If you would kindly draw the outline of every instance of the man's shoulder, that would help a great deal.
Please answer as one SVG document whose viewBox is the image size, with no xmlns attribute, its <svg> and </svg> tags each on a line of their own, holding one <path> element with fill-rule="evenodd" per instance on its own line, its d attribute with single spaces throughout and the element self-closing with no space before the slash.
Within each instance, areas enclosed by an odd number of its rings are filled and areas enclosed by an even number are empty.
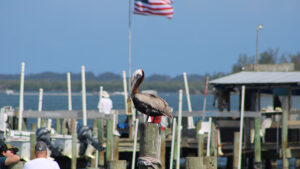
<svg viewBox="0 0 300 169">
<path fill-rule="evenodd" d="M 39 158 L 26 162 L 24 167 L 27 166 L 25 167 L 33 166 L 48 165 L 57 165 L 59 164 L 55 161 L 48 159 L 42 158 Z"/>
</svg>

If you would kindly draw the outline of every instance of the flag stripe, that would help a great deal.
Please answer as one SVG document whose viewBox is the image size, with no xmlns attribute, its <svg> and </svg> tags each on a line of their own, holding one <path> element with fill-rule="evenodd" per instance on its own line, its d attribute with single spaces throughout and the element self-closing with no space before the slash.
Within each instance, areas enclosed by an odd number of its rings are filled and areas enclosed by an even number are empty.
<svg viewBox="0 0 300 169">
<path fill-rule="evenodd" d="M 134 13 L 138 14 L 145 13 L 149 15 L 149 14 L 156 15 L 164 15 L 168 16 L 168 15 L 172 16 L 173 15 L 173 11 L 169 12 L 166 12 L 162 13 L 146 10 L 140 11 L 140 10 L 135 8 L 135 9 Z"/>
<path fill-rule="evenodd" d="M 154 15 L 167 16 L 168 18 L 172 18 L 173 16 L 173 9 L 171 5 L 171 1 L 167 0 L 136 0 L 134 6 L 135 4 L 134 12 L 135 14 L 144 15 Z"/>
<path fill-rule="evenodd" d="M 150 10 L 173 10 L 173 8 L 171 7 L 166 7 L 168 6 L 164 7 L 157 6 L 159 7 L 151 6 L 147 6 L 149 5 L 145 6 L 140 4 L 135 4 L 135 7 L 139 9 L 143 9 L 144 8 Z"/>
</svg>

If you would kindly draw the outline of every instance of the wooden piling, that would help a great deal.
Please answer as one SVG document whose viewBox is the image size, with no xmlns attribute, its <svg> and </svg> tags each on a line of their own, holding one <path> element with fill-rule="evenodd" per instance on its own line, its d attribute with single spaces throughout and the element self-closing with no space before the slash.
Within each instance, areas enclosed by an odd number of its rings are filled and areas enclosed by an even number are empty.
<svg viewBox="0 0 300 169">
<path fill-rule="evenodd" d="M 56 119 L 56 132 L 59 134 L 61 134 L 61 119 L 57 118 Z"/>
<path fill-rule="evenodd" d="M 198 155 L 199 157 L 203 157 L 204 155 L 204 134 L 198 134 Z"/>
<path fill-rule="evenodd" d="M 36 140 L 36 136 L 35 132 L 32 132 L 30 135 L 30 158 L 31 160 L 35 158 L 35 148 Z"/>
<path fill-rule="evenodd" d="M 180 149 L 181 145 L 180 147 L 181 143 L 181 132 L 182 124 L 181 126 L 182 122 L 182 92 L 183 94 L 182 90 L 179 90 L 179 100 L 178 115 L 178 127 L 176 128 L 178 128 L 177 132 L 178 130 L 177 137 L 177 152 L 176 156 L 177 154 L 176 163 L 176 169 L 179 169 L 180 167 L 180 151 L 181 151 Z"/>
<path fill-rule="evenodd" d="M 38 111 L 41 112 L 42 112 L 42 108 L 43 98 L 43 90 L 41 87 L 39 90 L 39 96 L 38 107 Z M 39 118 L 41 117 L 37 118 L 37 127 L 40 128 L 41 126 L 41 118 Z"/>
<path fill-rule="evenodd" d="M 109 161 L 113 160 L 113 120 L 111 118 L 107 118 L 106 121 L 106 164 Z M 112 117 L 111 115 L 110 117 Z"/>
<path fill-rule="evenodd" d="M 31 126 L 31 130 L 32 132 L 36 132 L 37 126 L 36 124 L 32 124 Z"/>
<path fill-rule="evenodd" d="M 288 96 L 283 96 L 282 99 L 282 107 L 283 111 L 282 116 L 282 153 L 283 169 L 287 169 L 289 168 L 289 164 L 287 155 L 288 143 L 288 119 L 291 106 L 291 89 L 288 89 Z"/>
<path fill-rule="evenodd" d="M 113 161 L 108 161 L 107 169 L 126 169 L 126 160 L 111 160 Z"/>
<path fill-rule="evenodd" d="M 47 121 L 45 118 L 41 118 L 41 127 L 47 127 L 47 123 L 46 125 Z"/>
<path fill-rule="evenodd" d="M 204 134 L 200 134 L 199 132 L 201 128 L 202 120 L 200 121 L 198 121 L 196 125 L 196 138 L 198 142 L 198 154 L 197 152 L 198 157 L 203 157 L 204 155 Z"/>
<path fill-rule="evenodd" d="M 162 166 L 161 164 L 161 169 L 165 169 L 166 165 L 165 167 L 166 159 L 166 141 L 165 130 L 162 130 L 161 133 L 161 162 Z"/>
<path fill-rule="evenodd" d="M 68 119 L 63 119 L 62 124 L 62 133 L 63 135 L 67 135 L 68 133 L 67 125 Z"/>
<path fill-rule="evenodd" d="M 119 136 L 114 135 L 113 138 L 113 160 L 119 160 Z"/>
<path fill-rule="evenodd" d="M 218 149 L 217 144 L 218 146 L 217 140 L 218 142 L 217 137 L 217 132 L 215 124 L 215 122 L 216 121 L 212 120 L 211 131 L 211 154 L 216 157 L 218 154 Z"/>
<path fill-rule="evenodd" d="M 98 118 L 97 122 L 98 126 L 96 127 L 98 127 L 98 131 L 97 131 L 98 133 L 97 138 L 98 136 L 98 141 L 102 143 L 104 142 L 104 119 L 102 118 Z M 98 157 L 98 163 L 100 166 L 104 166 L 105 164 L 104 155 L 104 151 L 100 151 L 102 152 L 99 152 Z"/>
<path fill-rule="evenodd" d="M 157 124 L 153 123 L 149 123 L 145 122 L 147 123 L 141 123 L 140 126 L 140 150 L 138 162 L 139 169 L 150 169 L 154 168 L 159 169 L 161 168 L 161 163 L 160 158 L 161 160 L 161 153 L 160 155 L 161 149 L 161 130 L 159 126 Z M 145 165 L 144 161 L 150 162 L 153 166 L 153 167 Z"/>
<path fill-rule="evenodd" d="M 18 123 L 18 130 L 21 131 L 22 131 L 22 127 L 24 130 L 23 118 L 24 102 L 24 76 L 25 68 L 25 64 L 23 61 L 21 64 L 20 84 L 20 88 L 19 101 L 19 106 Z"/>
<path fill-rule="evenodd" d="M 98 132 L 98 127 L 97 129 L 98 124 L 97 123 L 97 119 L 93 119 L 93 136 L 97 136 Z M 91 166 L 93 166 L 97 167 L 98 165 L 98 160 L 99 152 L 98 152 L 97 152 L 95 156 L 95 158 L 92 158 L 91 161 Z M 98 153 L 98 157 L 97 154 L 97 153 Z"/>
<path fill-rule="evenodd" d="M 233 156 L 233 169 L 238 169 L 239 163 L 239 143 L 240 145 L 239 141 L 240 133 L 238 132 L 234 132 L 234 141 Z"/>
<path fill-rule="evenodd" d="M 170 162 L 169 169 L 173 169 L 173 162 L 175 154 L 174 156 L 175 143 L 176 133 L 177 133 L 176 130 L 176 118 L 173 118 L 172 121 L 172 136 L 171 147 L 170 158 Z"/>
<path fill-rule="evenodd" d="M 261 158 L 261 142 L 260 133 L 261 121 L 260 117 L 256 117 L 255 120 L 255 134 L 254 138 L 255 150 L 255 164 L 256 168 L 262 169 L 260 168 L 262 168 L 261 161 L 262 163 Z"/>
<path fill-rule="evenodd" d="M 72 119 L 71 124 L 72 140 L 72 154 L 71 165 L 71 169 L 76 169 L 77 161 L 77 139 L 76 124 L 76 120 L 74 119 Z"/>
<path fill-rule="evenodd" d="M 186 157 L 185 165 L 185 169 L 206 169 L 206 168 L 203 164 L 203 157 Z"/>
</svg>

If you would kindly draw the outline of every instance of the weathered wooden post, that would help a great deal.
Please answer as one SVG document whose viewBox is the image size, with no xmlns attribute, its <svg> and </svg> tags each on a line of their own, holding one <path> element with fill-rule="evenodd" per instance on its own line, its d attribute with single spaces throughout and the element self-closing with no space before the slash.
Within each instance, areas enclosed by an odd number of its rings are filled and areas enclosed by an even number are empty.
<svg viewBox="0 0 300 169">
<path fill-rule="evenodd" d="M 282 107 L 283 111 L 282 116 L 282 153 L 283 169 L 287 169 L 289 168 L 289 164 L 287 155 L 288 141 L 288 119 L 291 106 L 291 89 L 288 89 L 288 96 L 283 96 L 282 99 Z"/>
<path fill-rule="evenodd" d="M 155 168 L 156 169 L 160 169 L 161 167 L 161 163 L 160 158 L 161 160 L 161 153 L 160 155 L 161 149 L 161 130 L 158 124 L 153 123 L 149 123 L 145 122 L 147 123 L 141 123 L 140 126 L 140 152 L 138 160 L 138 163 L 139 169 L 151 169 Z"/>
<path fill-rule="evenodd" d="M 243 138 L 244 122 L 244 112 L 245 108 L 244 110 L 245 102 L 245 86 L 243 85 L 241 89 L 241 103 L 240 110 L 241 108 L 240 124 L 240 131 L 239 144 L 239 148 L 238 165 L 238 169 L 241 169 L 242 167 L 242 152 L 243 142 Z"/>
<path fill-rule="evenodd" d="M 68 134 L 67 123 L 68 123 L 68 119 L 63 119 L 62 122 L 62 133 L 63 135 L 67 135 Z"/>
<path fill-rule="evenodd" d="M 239 143 L 240 145 L 239 141 L 240 133 L 238 132 L 234 132 L 234 141 L 233 156 L 233 169 L 238 169 L 239 163 Z"/>
<path fill-rule="evenodd" d="M 39 90 L 39 94 L 38 107 L 38 111 L 41 112 L 42 110 L 43 96 L 43 90 L 41 87 Z M 40 116 L 37 120 L 37 128 L 40 128 L 41 126 L 41 120 Z"/>
<path fill-rule="evenodd" d="M 196 127 L 196 136 L 198 143 L 198 157 L 203 157 L 204 155 L 204 134 L 198 132 L 201 130 L 202 119 L 201 121 L 198 121 Z"/>
<path fill-rule="evenodd" d="M 135 124 L 134 140 L 133 150 L 132 161 L 131 165 L 131 169 L 135 169 L 136 152 L 137 144 L 138 130 L 139 123 L 139 119 L 136 119 Z"/>
<path fill-rule="evenodd" d="M 198 155 L 199 157 L 203 157 L 204 155 L 204 134 L 198 134 Z"/>
<path fill-rule="evenodd" d="M 61 119 L 60 118 L 56 118 L 56 132 L 59 134 L 61 134 Z"/>
<path fill-rule="evenodd" d="M 95 158 L 92 158 L 91 161 L 91 166 L 95 166 L 97 169 L 98 165 L 98 160 L 99 152 L 100 151 L 96 150 Z M 93 135 L 96 136 L 97 136 L 98 132 L 98 130 L 97 125 L 98 127 L 97 119 L 93 119 Z"/>
<path fill-rule="evenodd" d="M 111 160 L 113 161 L 108 161 L 107 169 L 126 169 L 126 160 Z"/>
<path fill-rule="evenodd" d="M 77 139 L 76 124 L 76 119 L 72 119 L 71 121 L 71 125 L 72 139 L 72 154 L 71 165 L 71 169 L 76 169 L 77 161 Z"/>
<path fill-rule="evenodd" d="M 261 122 L 261 118 L 260 116 L 255 118 L 255 128 L 254 126 L 255 132 L 254 138 L 255 150 L 255 168 L 260 169 L 262 169 L 262 165 L 261 152 L 261 141 L 260 134 Z M 259 111 L 261 110 L 260 103 L 261 102 L 260 95 L 260 88 L 257 93 L 257 111 L 261 112 Z"/>
<path fill-rule="evenodd" d="M 35 150 L 36 138 L 36 134 L 35 132 L 36 128 L 36 124 L 32 124 L 32 127 L 31 128 L 33 132 L 30 134 L 30 158 L 31 160 L 35 158 Z"/>
<path fill-rule="evenodd" d="M 100 117 L 97 122 L 98 122 L 98 141 L 102 143 L 104 142 L 104 118 Z M 98 164 L 102 166 L 106 165 L 105 164 L 104 157 L 104 151 L 100 151 L 102 152 L 99 152 L 98 157 Z"/>
<path fill-rule="evenodd" d="M 113 123 L 112 116 L 113 115 L 109 116 L 110 117 L 106 119 L 106 164 L 109 161 L 113 160 Z"/>
<path fill-rule="evenodd" d="M 176 131 L 178 131 L 177 136 L 177 152 L 176 157 L 177 155 L 176 162 L 176 169 L 179 169 L 180 167 L 180 152 L 181 138 L 182 120 L 182 92 L 183 94 L 182 90 L 179 90 L 179 100 L 178 115 L 178 127 L 177 125 L 178 130 Z"/>
<path fill-rule="evenodd" d="M 46 119 L 45 118 L 41 118 L 41 127 L 47 127 L 46 123 Z"/>
<path fill-rule="evenodd" d="M 161 133 L 161 161 L 162 167 L 160 168 L 165 169 L 166 165 L 165 167 L 166 157 L 166 139 L 165 130 L 162 130 Z"/>
<path fill-rule="evenodd" d="M 213 156 L 217 157 L 218 152 L 217 141 L 217 132 L 215 124 L 215 122 L 213 119 L 211 126 L 211 148 L 210 146 L 211 150 L 209 156 L 213 155 Z"/>
<path fill-rule="evenodd" d="M 186 157 L 185 165 L 185 169 L 206 169 L 206 168 L 203 164 L 203 157 Z"/>
<path fill-rule="evenodd" d="M 170 158 L 170 162 L 169 169 L 173 169 L 173 162 L 174 158 L 173 158 L 175 153 L 174 152 L 175 140 L 177 131 L 176 133 L 176 118 L 173 118 L 172 123 L 172 136 L 171 147 Z"/>
<path fill-rule="evenodd" d="M 20 87 L 19 102 L 19 106 L 18 123 L 18 130 L 21 131 L 22 131 L 22 127 L 24 130 L 23 118 L 24 102 L 24 76 L 25 68 L 25 64 L 23 61 L 21 64 L 21 70 L 20 83 Z"/>
<path fill-rule="evenodd" d="M 113 135 L 113 160 L 118 160 L 119 158 L 119 136 Z"/>
<path fill-rule="evenodd" d="M 256 117 L 255 120 L 255 136 L 254 140 L 255 148 L 255 164 L 256 168 L 262 169 L 260 168 L 262 168 L 261 159 L 261 146 L 260 133 L 261 121 L 260 117 Z"/>
</svg>

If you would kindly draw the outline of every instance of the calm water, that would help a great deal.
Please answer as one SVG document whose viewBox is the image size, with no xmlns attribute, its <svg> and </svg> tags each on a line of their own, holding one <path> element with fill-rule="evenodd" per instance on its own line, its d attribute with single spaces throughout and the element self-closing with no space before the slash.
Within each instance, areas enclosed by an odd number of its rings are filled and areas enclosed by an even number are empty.
<svg viewBox="0 0 300 169">
<path fill-rule="evenodd" d="M 43 95 L 43 110 L 59 110 L 68 109 L 68 99 L 66 95 Z M 8 105 L 14 107 L 19 107 L 19 95 L 8 95 L 1 93 L 0 96 L 0 107 L 6 106 Z M 29 109 L 36 110 L 38 109 L 38 94 L 32 95 L 28 95 L 24 94 L 24 109 L 27 110 Z M 178 102 L 179 98 L 178 93 L 159 93 L 158 95 L 163 98 L 168 102 L 169 106 L 173 107 L 174 110 L 178 110 Z M 191 102 L 193 110 L 203 110 L 203 95 L 191 95 Z M 87 101 L 87 110 L 93 110 L 97 109 L 97 106 L 99 98 L 97 95 L 89 95 L 86 97 Z M 113 102 L 113 109 L 124 109 L 124 97 L 121 95 L 112 95 L 111 98 Z M 72 95 L 72 102 L 73 110 L 81 110 L 81 95 Z M 238 110 L 238 96 L 234 94 L 231 98 L 231 106 L 233 110 Z M 215 110 L 212 104 L 213 102 L 213 95 L 207 95 L 207 101 L 206 110 Z M 272 104 L 271 100 L 267 97 L 263 97 L 263 106 Z M 183 95 L 183 110 L 187 110 L 187 104 L 186 97 L 187 96 Z"/>
</svg>

